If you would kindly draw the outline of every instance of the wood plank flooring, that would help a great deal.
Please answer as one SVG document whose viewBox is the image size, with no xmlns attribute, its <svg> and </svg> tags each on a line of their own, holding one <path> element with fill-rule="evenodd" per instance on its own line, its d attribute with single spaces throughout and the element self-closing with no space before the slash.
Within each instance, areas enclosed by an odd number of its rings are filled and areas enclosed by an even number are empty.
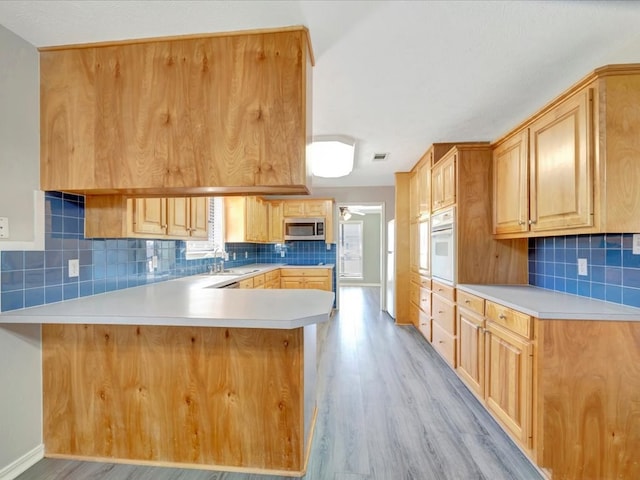
<svg viewBox="0 0 640 480">
<path fill-rule="evenodd" d="M 452 371 L 414 328 L 397 326 L 387 314 L 379 311 L 379 289 L 375 287 L 341 287 L 341 309 L 332 320 L 318 329 L 318 418 L 306 480 L 515 480 L 541 480 L 541 476 L 490 417 Z M 44 459 L 17 478 L 21 480 L 130 480 L 273 480 L 285 477 L 231 473 Z"/>
</svg>

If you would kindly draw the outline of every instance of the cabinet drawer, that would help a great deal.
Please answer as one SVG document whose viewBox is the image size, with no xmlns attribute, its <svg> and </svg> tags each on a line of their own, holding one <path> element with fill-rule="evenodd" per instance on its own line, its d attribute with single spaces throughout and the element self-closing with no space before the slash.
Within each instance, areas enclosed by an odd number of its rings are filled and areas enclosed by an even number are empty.
<svg viewBox="0 0 640 480">
<path fill-rule="evenodd" d="M 422 310 L 418 309 L 418 329 L 429 342 L 431 342 L 431 319 L 429 315 Z"/>
<path fill-rule="evenodd" d="M 493 302 L 487 300 L 486 305 L 486 315 L 487 319 L 501 325 L 518 334 L 530 339 L 532 334 L 532 317 L 530 316 Z"/>
<path fill-rule="evenodd" d="M 438 325 L 443 329 L 452 335 L 455 335 L 455 306 L 451 303 L 433 294 L 432 301 L 432 315 L 433 323 Z"/>
<path fill-rule="evenodd" d="M 460 290 L 457 290 L 457 302 L 458 306 L 468 309 L 479 314 L 480 315 L 484 315 L 485 311 L 485 304 L 484 299 Z"/>
<path fill-rule="evenodd" d="M 417 283 L 411 282 L 410 281 L 409 288 L 409 297 L 410 301 L 416 305 L 419 305 L 420 301 L 420 288 Z"/>
<path fill-rule="evenodd" d="M 277 279 L 269 280 L 270 281 L 265 281 L 264 288 L 267 289 L 280 289 L 280 280 L 278 277 Z"/>
<path fill-rule="evenodd" d="M 431 316 L 431 291 L 425 288 L 419 288 L 419 306 L 422 311 L 427 314 Z"/>
<path fill-rule="evenodd" d="M 280 273 L 281 277 L 291 277 L 289 276 L 297 277 L 301 277 L 310 276 L 314 277 L 325 276 L 329 276 L 329 272 L 328 269 L 322 268 L 281 268 Z"/>
<path fill-rule="evenodd" d="M 254 276 L 253 279 L 253 287 L 256 288 L 263 286 L 265 283 L 265 275 L 263 274 L 259 274 L 261 275 Z"/>
<path fill-rule="evenodd" d="M 265 275 L 265 281 L 267 282 L 271 282 L 277 280 L 279 281 L 280 277 L 280 271 L 278 270 L 272 270 L 274 271 L 267 272 L 263 275 Z"/>
<path fill-rule="evenodd" d="M 432 291 L 433 293 L 450 301 L 453 302 L 455 301 L 455 288 L 432 280 Z"/>
<path fill-rule="evenodd" d="M 420 282 L 419 282 L 421 287 L 430 290 L 432 290 L 432 283 L 431 279 L 424 277 L 421 276 L 420 278 Z"/>
<path fill-rule="evenodd" d="M 453 336 L 443 329 L 434 321 L 431 326 L 432 344 L 436 350 L 452 367 L 456 367 L 455 361 L 456 355 L 455 337 Z"/>
<path fill-rule="evenodd" d="M 239 288 L 245 289 L 249 289 L 253 288 L 253 278 L 247 278 L 249 279 L 245 279 L 238 282 L 239 284 Z"/>
</svg>

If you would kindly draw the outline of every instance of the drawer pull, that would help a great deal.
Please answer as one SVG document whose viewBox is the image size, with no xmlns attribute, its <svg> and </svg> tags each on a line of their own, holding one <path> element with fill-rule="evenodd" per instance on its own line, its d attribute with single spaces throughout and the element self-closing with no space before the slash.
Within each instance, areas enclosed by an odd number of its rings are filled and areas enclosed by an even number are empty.
<svg viewBox="0 0 640 480">
<path fill-rule="evenodd" d="M 503 314 L 501 313 L 500 315 L 499 313 L 499 318 L 504 320 L 504 319 L 508 318 Z"/>
<path fill-rule="evenodd" d="M 443 314 L 445 312 L 443 311 L 438 311 L 439 314 Z"/>
<path fill-rule="evenodd" d="M 464 303 L 466 304 L 470 304 L 471 303 L 470 300 L 467 299 L 467 301 L 466 299 Z"/>
<path fill-rule="evenodd" d="M 438 341 L 439 344 L 443 344 L 446 343 L 442 340 Z"/>
</svg>

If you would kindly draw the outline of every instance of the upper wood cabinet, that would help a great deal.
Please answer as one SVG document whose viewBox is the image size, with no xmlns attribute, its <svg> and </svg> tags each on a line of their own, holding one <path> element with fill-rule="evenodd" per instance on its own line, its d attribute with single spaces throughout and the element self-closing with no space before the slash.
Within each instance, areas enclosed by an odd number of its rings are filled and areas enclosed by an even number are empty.
<svg viewBox="0 0 640 480">
<path fill-rule="evenodd" d="M 205 197 L 189 198 L 142 198 L 130 199 L 120 196 L 86 196 L 85 201 L 85 238 L 132 238 L 206 240 L 208 236 L 209 199 Z"/>
<path fill-rule="evenodd" d="M 283 208 L 283 201 L 275 201 L 268 201 L 268 224 L 269 242 L 280 243 L 284 242 Z"/>
<path fill-rule="evenodd" d="M 457 154 L 455 151 L 451 151 L 432 167 L 432 185 L 432 210 L 437 210 L 455 204 L 456 200 L 456 164 Z"/>
<path fill-rule="evenodd" d="M 323 199 L 312 199 L 308 200 L 285 200 L 283 207 L 283 217 L 325 217 L 328 213 L 331 207 L 331 201 Z"/>
<path fill-rule="evenodd" d="M 594 71 L 507 135 L 493 144 L 493 231 L 500 238 L 532 236 L 615 232 L 640 230 L 640 192 L 636 187 L 640 182 L 640 147 L 637 141 L 637 126 L 640 122 L 640 64 L 628 65 L 611 65 Z"/>
<path fill-rule="evenodd" d="M 289 27 L 270 31 L 240 32 L 202 36 L 48 48 L 40 49 L 41 153 L 41 189 L 86 194 L 164 195 L 168 197 L 233 193 L 307 194 L 306 143 L 310 137 L 312 58 L 306 27 Z"/>
<path fill-rule="evenodd" d="M 268 242 L 267 203 L 260 198 L 252 196 L 246 197 L 229 197 L 224 199 L 225 217 L 225 242 L 241 242 L 264 243 Z"/>
</svg>

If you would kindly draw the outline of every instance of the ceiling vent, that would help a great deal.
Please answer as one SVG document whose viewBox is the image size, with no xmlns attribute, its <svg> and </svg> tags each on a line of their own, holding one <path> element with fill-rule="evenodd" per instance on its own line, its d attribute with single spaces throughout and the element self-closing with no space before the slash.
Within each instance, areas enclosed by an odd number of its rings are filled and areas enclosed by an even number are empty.
<svg viewBox="0 0 640 480">
<path fill-rule="evenodd" d="M 385 161 L 388 159 L 389 155 L 389 153 L 375 153 L 373 156 L 373 157 L 372 161 L 376 162 Z"/>
</svg>

